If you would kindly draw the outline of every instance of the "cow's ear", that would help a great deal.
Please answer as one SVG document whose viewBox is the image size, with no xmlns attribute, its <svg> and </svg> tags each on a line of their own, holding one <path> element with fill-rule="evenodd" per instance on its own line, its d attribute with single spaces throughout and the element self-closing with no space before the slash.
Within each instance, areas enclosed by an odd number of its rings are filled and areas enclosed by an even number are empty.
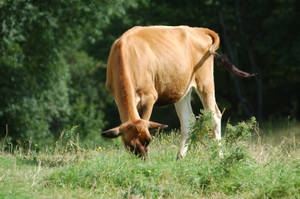
<svg viewBox="0 0 300 199">
<path fill-rule="evenodd" d="M 162 124 L 155 122 L 149 121 L 148 127 L 150 128 L 148 129 L 152 129 L 159 128 L 163 129 L 168 127 L 168 125 Z"/>
<path fill-rule="evenodd" d="M 101 135 L 102 137 L 109 138 L 115 138 L 120 136 L 121 134 L 120 130 L 119 132 L 119 127 L 115 127 L 115 128 L 110 129 L 102 132 Z"/>
</svg>

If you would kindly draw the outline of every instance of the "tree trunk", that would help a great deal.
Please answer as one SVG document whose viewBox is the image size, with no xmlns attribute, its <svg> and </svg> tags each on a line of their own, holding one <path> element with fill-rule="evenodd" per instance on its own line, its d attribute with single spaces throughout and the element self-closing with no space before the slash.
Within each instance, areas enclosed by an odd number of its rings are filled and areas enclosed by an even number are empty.
<svg viewBox="0 0 300 199">
<path fill-rule="evenodd" d="M 258 72 L 258 75 L 256 79 L 257 95 L 257 111 L 256 116 L 259 122 L 260 121 L 262 120 L 263 102 L 263 92 L 262 75 L 260 72 L 260 70 L 256 63 L 256 61 L 252 48 L 251 42 L 249 42 L 249 40 L 243 28 L 243 25 L 241 20 L 239 3 L 240 1 L 239 0 L 235 0 L 235 7 L 236 17 L 238 22 L 239 28 L 243 43 L 247 50 L 248 56 L 250 63 L 252 72 Z"/>
<path fill-rule="evenodd" d="M 218 14 L 219 16 L 219 22 L 222 28 L 223 32 L 223 40 L 228 53 L 234 65 L 237 65 L 238 63 L 238 59 L 237 55 L 234 51 L 230 43 L 228 35 L 227 36 L 226 26 L 224 22 L 223 15 L 223 11 L 222 2 L 221 4 L 221 8 Z M 242 84 L 239 79 L 235 76 L 233 76 L 234 83 L 236 92 L 239 100 L 243 111 L 247 116 L 248 117 L 250 117 L 252 114 L 246 102 L 247 102 L 246 98 L 242 90 Z"/>
</svg>

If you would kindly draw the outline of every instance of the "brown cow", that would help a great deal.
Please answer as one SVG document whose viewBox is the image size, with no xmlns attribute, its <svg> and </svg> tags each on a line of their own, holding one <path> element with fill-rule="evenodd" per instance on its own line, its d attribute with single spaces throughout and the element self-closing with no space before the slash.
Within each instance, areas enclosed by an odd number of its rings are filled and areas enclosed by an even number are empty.
<svg viewBox="0 0 300 199">
<path fill-rule="evenodd" d="M 217 34 L 211 30 L 204 28 L 181 26 L 172 27 L 166 26 L 151 26 L 147 27 L 135 27 L 129 30 L 113 43 L 108 60 L 106 87 L 113 96 L 118 107 L 122 125 L 103 132 L 101 136 L 109 138 L 114 138 L 121 135 L 125 147 L 136 154 L 146 158 L 148 153 L 148 145 L 151 140 L 149 129 L 158 128 L 165 128 L 168 126 L 154 122 L 149 121 L 152 111 L 154 105 L 162 105 L 175 104 L 176 111 L 180 121 L 181 127 L 181 141 L 177 159 L 186 156 L 187 146 L 186 141 L 189 137 L 188 133 L 191 122 L 194 118 L 190 101 L 192 88 L 195 88 L 203 104 L 204 108 L 213 111 L 213 115 L 216 125 L 214 131 L 216 139 L 221 140 L 221 114 L 216 104 L 213 73 L 213 68 L 214 57 L 222 62 L 228 70 L 230 70 L 243 77 L 250 77 L 250 74 L 240 71 L 231 64 L 222 56 L 214 52 L 219 48 L 219 38 Z"/>
</svg>

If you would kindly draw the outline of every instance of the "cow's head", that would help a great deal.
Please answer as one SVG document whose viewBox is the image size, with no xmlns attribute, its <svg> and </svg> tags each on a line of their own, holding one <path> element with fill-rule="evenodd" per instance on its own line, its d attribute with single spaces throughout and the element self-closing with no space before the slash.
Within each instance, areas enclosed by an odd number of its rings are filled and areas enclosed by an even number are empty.
<svg viewBox="0 0 300 199">
<path fill-rule="evenodd" d="M 151 140 L 151 136 L 149 132 L 149 129 L 161 128 L 167 128 L 167 125 L 165 125 L 158 123 L 150 121 L 139 119 L 140 120 L 126 122 L 119 126 L 108 130 L 104 131 L 101 135 L 106 138 L 115 138 L 119 136 L 122 136 L 122 140 L 124 145 L 126 149 L 135 154 L 144 158 L 147 158 L 148 148 L 148 146 Z"/>
</svg>

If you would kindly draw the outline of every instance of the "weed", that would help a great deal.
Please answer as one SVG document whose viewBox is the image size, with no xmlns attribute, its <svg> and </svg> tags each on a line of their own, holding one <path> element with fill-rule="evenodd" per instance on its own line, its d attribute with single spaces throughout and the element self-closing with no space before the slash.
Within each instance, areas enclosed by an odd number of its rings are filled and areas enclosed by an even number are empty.
<svg viewBox="0 0 300 199">
<path fill-rule="evenodd" d="M 215 123 L 213 119 L 213 115 L 212 111 L 206 110 L 200 110 L 201 115 L 200 115 L 196 117 L 196 121 L 193 122 L 191 126 L 192 126 L 190 130 L 190 141 L 192 145 L 195 144 L 196 144 L 205 137 L 214 137 L 213 130 L 215 126 Z"/>
</svg>

